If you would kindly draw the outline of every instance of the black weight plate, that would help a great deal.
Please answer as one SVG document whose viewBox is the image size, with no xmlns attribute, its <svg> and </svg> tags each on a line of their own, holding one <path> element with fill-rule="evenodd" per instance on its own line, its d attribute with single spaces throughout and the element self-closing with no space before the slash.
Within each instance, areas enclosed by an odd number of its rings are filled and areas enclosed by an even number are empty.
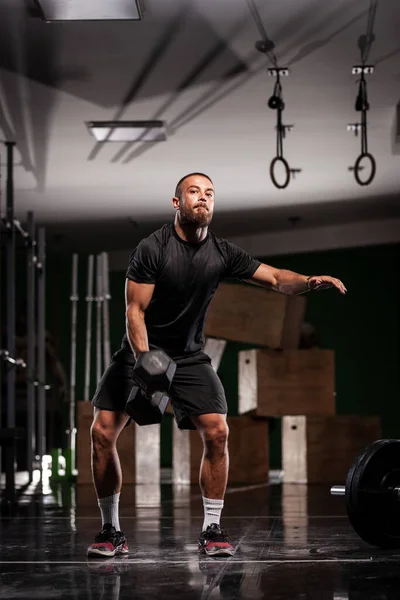
<svg viewBox="0 0 400 600">
<path fill-rule="evenodd" d="M 346 491 L 345 498 L 348 517 L 356 533 L 366 542 L 383 548 L 400 548 L 400 503 L 388 489 L 390 487 L 400 486 L 400 440 L 377 440 L 367 448 L 357 457 L 349 471 L 346 481 Z"/>
</svg>

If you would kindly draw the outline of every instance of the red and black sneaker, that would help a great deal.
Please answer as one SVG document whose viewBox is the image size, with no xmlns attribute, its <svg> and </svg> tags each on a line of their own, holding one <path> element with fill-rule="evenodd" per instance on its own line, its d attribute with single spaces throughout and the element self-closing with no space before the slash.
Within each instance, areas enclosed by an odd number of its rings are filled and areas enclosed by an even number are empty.
<svg viewBox="0 0 400 600">
<path fill-rule="evenodd" d="M 234 553 L 234 547 L 229 543 L 229 538 L 225 530 L 221 529 L 219 525 L 214 523 L 209 525 L 205 531 L 200 534 L 199 541 L 199 549 L 207 555 L 210 556 L 232 556 Z"/>
<path fill-rule="evenodd" d="M 118 554 L 125 554 L 129 552 L 128 546 L 125 537 L 121 531 L 116 531 L 115 527 L 110 524 L 104 524 L 104 525 L 101 531 L 95 538 L 95 542 L 88 547 L 87 552 L 87 556 L 93 556 L 112 557 Z"/>
</svg>

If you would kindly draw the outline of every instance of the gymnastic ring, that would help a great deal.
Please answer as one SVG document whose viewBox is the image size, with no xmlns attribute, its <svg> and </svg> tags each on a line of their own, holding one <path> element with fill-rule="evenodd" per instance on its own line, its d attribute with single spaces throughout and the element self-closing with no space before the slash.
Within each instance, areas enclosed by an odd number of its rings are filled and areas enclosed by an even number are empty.
<svg viewBox="0 0 400 600">
<path fill-rule="evenodd" d="M 290 179 L 290 168 L 288 162 L 282 157 L 277 156 L 270 162 L 270 176 L 273 183 L 278 189 L 283 189 L 287 187 L 289 183 Z M 276 179 L 274 172 L 275 166 L 277 162 L 281 162 L 285 169 L 286 176 L 285 180 L 283 184 L 279 184 Z"/>
<path fill-rule="evenodd" d="M 366 186 L 370 184 L 373 180 L 375 176 L 376 172 L 376 163 L 375 159 L 372 154 L 368 153 L 361 153 L 358 157 L 355 163 L 354 168 L 354 176 L 358 184 L 362 186 Z M 361 162 L 364 158 L 368 158 L 370 162 L 371 166 L 371 171 L 369 177 L 364 181 L 362 181 L 359 175 L 360 166 Z"/>
</svg>

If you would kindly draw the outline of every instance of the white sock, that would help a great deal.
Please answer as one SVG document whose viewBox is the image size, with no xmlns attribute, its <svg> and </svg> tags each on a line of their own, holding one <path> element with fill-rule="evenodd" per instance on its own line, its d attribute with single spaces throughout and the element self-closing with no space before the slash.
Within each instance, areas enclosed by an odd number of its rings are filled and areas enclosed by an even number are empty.
<svg viewBox="0 0 400 600">
<path fill-rule="evenodd" d="M 115 527 L 116 531 L 120 531 L 119 516 L 119 503 L 120 493 L 118 493 L 104 498 L 98 499 L 98 505 L 100 509 L 101 513 L 102 521 L 102 528 L 107 522 Z"/>
<path fill-rule="evenodd" d="M 220 524 L 221 511 L 224 505 L 224 500 L 210 499 L 203 497 L 204 515 L 204 520 L 203 524 L 202 531 L 205 531 L 209 525 L 213 523 Z"/>
</svg>

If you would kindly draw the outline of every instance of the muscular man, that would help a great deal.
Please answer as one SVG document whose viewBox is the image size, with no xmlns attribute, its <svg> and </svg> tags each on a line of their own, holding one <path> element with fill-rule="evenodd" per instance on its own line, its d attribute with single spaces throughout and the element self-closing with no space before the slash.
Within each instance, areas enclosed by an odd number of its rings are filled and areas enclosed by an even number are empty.
<svg viewBox="0 0 400 600">
<path fill-rule="evenodd" d="M 216 237 L 208 228 L 214 211 L 214 187 L 210 177 L 200 173 L 190 173 L 178 182 L 172 202 L 175 213 L 174 223 L 167 224 L 140 242 L 131 255 L 126 276 L 126 331 L 121 348 L 113 357 L 98 386 L 93 399 L 94 419 L 91 429 L 93 478 L 102 518 L 102 529 L 86 552 L 90 555 L 112 556 L 128 552 L 128 545 L 119 525 L 118 506 L 122 482 L 120 463 L 116 448 L 117 438 L 130 419 L 124 409 L 133 382 L 132 375 L 135 357 L 150 349 L 161 348 L 176 362 L 177 368 L 169 393 L 178 427 L 182 429 L 198 429 L 204 447 L 199 480 L 204 506 L 204 519 L 198 547 L 208 555 L 232 555 L 234 550 L 225 531 L 219 527 L 228 475 L 228 448 L 227 405 L 223 387 L 211 364 L 210 358 L 203 352 L 206 312 L 215 291 L 222 280 L 229 277 L 248 281 L 284 294 L 300 294 L 307 291 L 336 287 L 343 295 L 347 291 L 342 282 L 330 276 L 307 276 L 263 264 L 229 241 Z"/>
</svg>

